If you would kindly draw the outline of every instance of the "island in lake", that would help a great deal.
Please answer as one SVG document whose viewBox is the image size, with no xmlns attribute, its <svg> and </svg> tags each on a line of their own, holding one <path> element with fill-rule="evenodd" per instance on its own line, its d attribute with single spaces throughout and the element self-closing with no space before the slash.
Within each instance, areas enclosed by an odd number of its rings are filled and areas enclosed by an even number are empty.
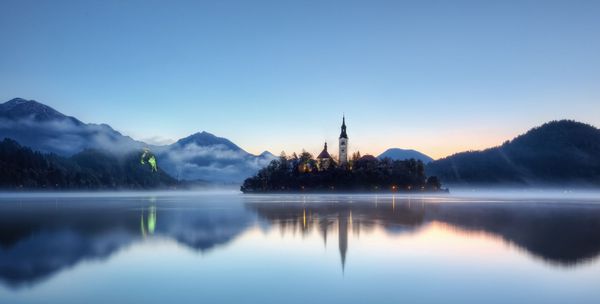
<svg viewBox="0 0 600 304">
<path fill-rule="evenodd" d="M 426 177 L 423 161 L 414 159 L 400 160 L 393 160 L 389 158 L 380 159 L 370 155 L 361 156 L 359 152 L 353 153 L 352 157 L 348 158 L 348 141 L 347 128 L 343 117 L 339 139 L 339 154 L 337 159 L 329 154 L 326 141 L 322 151 L 315 159 L 310 153 L 303 151 L 299 156 L 295 153 L 289 158 L 283 151 L 278 159 L 273 160 L 268 166 L 260 170 L 256 175 L 245 180 L 240 190 L 245 193 L 288 192 L 304 191 L 309 192 L 351 192 L 358 191 L 362 192 L 397 191 L 406 192 L 429 191 L 449 191 L 442 188 L 439 179 L 435 176 Z"/>
<path fill-rule="evenodd" d="M 349 149 L 349 140 L 344 117 L 339 138 L 339 152 L 330 154 L 326 146 L 315 158 L 307 153 L 276 156 L 267 151 L 256 155 L 248 152 L 230 140 L 207 132 L 197 132 L 172 143 L 156 145 L 126 136 L 107 124 L 87 123 L 33 100 L 15 98 L 0 104 L 0 190 L 16 191 L 43 190 L 76 190 L 183 189 L 211 187 L 241 188 L 244 192 L 349 191 L 439 191 L 441 180 L 445 188 L 545 188 L 572 189 L 576 188 L 597 189 L 600 185 L 600 129 L 588 124 L 571 120 L 549 121 L 497 146 L 478 151 L 469 150 L 435 160 L 417 150 L 392 148 L 376 156 L 362 155 Z"/>
</svg>

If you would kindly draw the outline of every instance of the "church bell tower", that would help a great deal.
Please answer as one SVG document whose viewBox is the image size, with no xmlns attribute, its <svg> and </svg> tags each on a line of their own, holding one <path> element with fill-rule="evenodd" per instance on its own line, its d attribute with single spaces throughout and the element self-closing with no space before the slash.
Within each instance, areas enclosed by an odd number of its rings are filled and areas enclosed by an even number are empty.
<svg viewBox="0 0 600 304">
<path fill-rule="evenodd" d="M 344 114 L 341 129 L 341 133 L 339 137 L 339 159 L 340 165 L 346 165 L 348 161 L 347 151 L 348 147 L 348 137 L 346 131 L 345 119 L 345 115 Z"/>
</svg>

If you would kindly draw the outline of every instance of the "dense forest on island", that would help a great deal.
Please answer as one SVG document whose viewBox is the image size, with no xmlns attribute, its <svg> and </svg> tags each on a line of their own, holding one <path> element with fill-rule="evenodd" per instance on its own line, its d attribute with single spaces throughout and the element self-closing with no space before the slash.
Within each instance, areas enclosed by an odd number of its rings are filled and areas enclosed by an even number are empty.
<svg viewBox="0 0 600 304">
<path fill-rule="evenodd" d="M 526 133 L 506 142 L 499 146 L 481 151 L 472 151 L 459 153 L 433 162 L 427 165 L 426 170 L 428 174 L 436 175 L 446 183 L 453 185 L 498 186 L 506 185 L 515 186 L 588 186 L 595 187 L 600 186 L 600 130 L 590 125 L 570 120 L 562 120 L 549 122 L 541 126 L 532 129 Z"/>
<path fill-rule="evenodd" d="M 288 157 L 283 153 L 279 158 L 274 160 L 266 167 L 262 169 L 254 176 L 245 180 L 241 188 L 243 193 L 282 192 L 296 192 L 300 191 L 315 192 L 363 191 L 367 192 L 378 191 L 441 191 L 441 184 L 437 177 L 426 177 L 423 163 L 419 160 L 393 160 L 386 158 L 381 160 L 372 156 L 355 157 L 347 166 L 339 166 L 333 165 L 323 168 L 315 158 L 308 152 L 304 152 L 297 156 Z"/>
<path fill-rule="evenodd" d="M 0 144 L 0 189 L 80 189 L 84 190 L 103 189 L 138 189 L 171 188 L 177 187 L 179 183 L 161 170 L 154 171 L 148 163 L 142 164 L 140 160 L 144 152 L 142 151 L 129 153 L 122 156 L 117 156 L 104 151 L 87 149 L 68 158 L 55 155 L 41 153 L 22 146 L 14 140 L 4 139 Z"/>
</svg>

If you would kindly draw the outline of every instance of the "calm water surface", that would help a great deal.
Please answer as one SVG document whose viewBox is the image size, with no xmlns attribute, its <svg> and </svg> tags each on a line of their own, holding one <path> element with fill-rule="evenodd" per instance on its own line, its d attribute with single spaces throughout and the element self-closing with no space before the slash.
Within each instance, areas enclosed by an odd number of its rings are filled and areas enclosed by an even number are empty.
<svg viewBox="0 0 600 304">
<path fill-rule="evenodd" d="M 0 303 L 390 303 L 419 303 L 442 302 L 467 303 L 600 303 L 600 199 L 563 196 L 556 198 L 469 198 L 457 196 L 293 195 L 244 196 L 240 194 L 191 193 L 121 194 L 94 195 L 0 195 Z"/>
</svg>

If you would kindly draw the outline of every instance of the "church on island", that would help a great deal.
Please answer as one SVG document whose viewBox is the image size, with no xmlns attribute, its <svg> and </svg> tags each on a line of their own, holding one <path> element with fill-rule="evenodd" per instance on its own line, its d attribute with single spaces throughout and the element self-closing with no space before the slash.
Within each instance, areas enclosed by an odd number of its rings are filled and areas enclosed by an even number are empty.
<svg viewBox="0 0 600 304">
<path fill-rule="evenodd" d="M 256 175 L 246 179 L 240 189 L 244 193 L 313 191 L 318 192 L 345 191 L 355 192 L 360 191 L 370 192 L 377 191 L 441 191 L 441 185 L 437 177 L 429 177 L 425 175 L 424 165 L 420 160 L 410 159 L 403 160 L 379 159 L 371 155 L 365 155 L 361 157 L 359 151 L 348 156 L 349 138 L 344 114 L 342 121 L 341 130 L 338 140 L 338 155 L 330 155 L 326 141 L 323 149 L 316 158 L 311 154 L 303 150 L 299 156 L 295 153 L 289 158 L 283 151 L 280 157 L 258 171 Z"/>
<path fill-rule="evenodd" d="M 339 138 L 339 156 L 338 158 L 339 162 L 339 166 L 343 167 L 347 167 L 348 161 L 347 151 L 348 145 L 348 138 L 346 130 L 345 117 L 344 115 L 341 127 L 341 132 Z M 327 142 L 325 142 L 323 151 L 317 156 L 317 165 L 319 171 L 328 169 L 331 166 L 337 166 L 336 162 L 333 157 L 329 154 Z"/>
<path fill-rule="evenodd" d="M 345 114 L 342 119 L 341 132 L 338 141 L 338 156 L 337 161 L 331 155 L 328 151 L 328 146 L 326 141 L 324 147 L 320 154 L 316 157 L 316 166 L 318 171 L 328 170 L 331 166 L 336 167 L 345 168 L 351 170 L 352 168 L 352 163 L 348 157 L 348 143 L 349 139 L 347 133 L 347 128 L 345 122 Z M 366 155 L 360 158 L 360 152 L 358 152 L 353 155 L 353 160 L 362 159 L 370 159 L 375 157 L 370 155 Z M 310 171 L 310 167 L 303 166 L 299 171 Z"/>
</svg>

